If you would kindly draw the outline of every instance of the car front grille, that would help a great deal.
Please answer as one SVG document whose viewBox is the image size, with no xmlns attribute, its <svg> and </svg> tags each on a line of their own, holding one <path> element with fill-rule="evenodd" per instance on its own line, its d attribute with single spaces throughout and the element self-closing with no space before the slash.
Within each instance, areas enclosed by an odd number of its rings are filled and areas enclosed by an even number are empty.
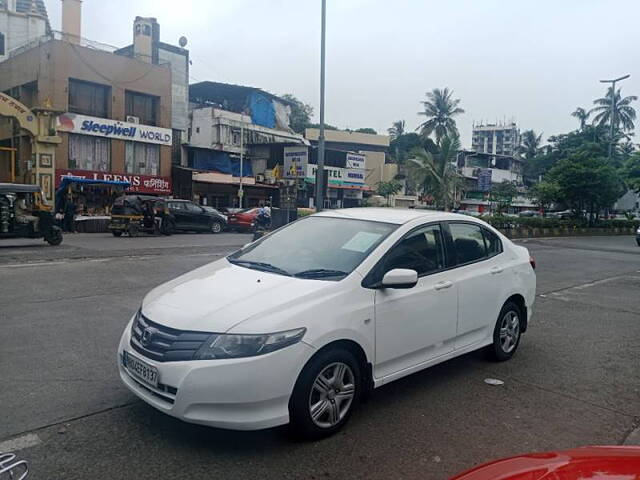
<svg viewBox="0 0 640 480">
<path fill-rule="evenodd" d="M 195 353 L 199 350 L 203 343 L 211 337 L 212 333 L 202 332 L 186 331 L 170 328 L 151 321 L 139 312 L 133 322 L 130 343 L 132 348 L 137 352 L 148 358 L 161 362 L 183 361 L 192 360 Z"/>
</svg>

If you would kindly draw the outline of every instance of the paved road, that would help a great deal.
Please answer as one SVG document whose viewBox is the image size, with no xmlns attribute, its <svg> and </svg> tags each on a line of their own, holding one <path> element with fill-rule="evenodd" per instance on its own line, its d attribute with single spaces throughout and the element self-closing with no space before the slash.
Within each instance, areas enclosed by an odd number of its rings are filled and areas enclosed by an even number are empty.
<svg viewBox="0 0 640 480">
<path fill-rule="evenodd" d="M 365 478 L 378 479 L 441 479 L 488 459 L 529 451 L 572 447 L 584 444 L 620 444 L 640 422 L 640 316 L 637 304 L 640 287 L 640 250 L 631 237 L 594 237 L 524 241 L 538 261 L 538 296 L 534 319 L 514 360 L 501 364 L 488 363 L 480 353 L 470 354 L 380 388 L 338 436 L 316 443 L 296 443 L 281 428 L 258 432 L 230 432 L 185 424 L 161 414 L 142 403 L 120 385 L 113 362 L 119 335 L 146 291 L 157 284 L 214 259 L 248 241 L 247 235 L 178 235 L 167 238 L 114 239 L 103 234 L 66 236 L 64 247 L 57 250 L 31 241 L 0 249 L 0 366 L 3 375 L 0 393 L 0 449 L 21 448 L 18 455 L 30 461 L 34 479 L 123 479 L 188 478 L 283 479 Z M 495 387 L 483 383 L 486 377 L 503 379 L 505 386 Z"/>
</svg>

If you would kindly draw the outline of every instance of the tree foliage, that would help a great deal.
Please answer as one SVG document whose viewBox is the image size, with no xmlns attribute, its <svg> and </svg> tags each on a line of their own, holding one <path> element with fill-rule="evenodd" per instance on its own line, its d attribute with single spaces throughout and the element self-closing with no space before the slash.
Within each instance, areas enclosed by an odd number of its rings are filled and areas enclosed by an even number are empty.
<svg viewBox="0 0 640 480">
<path fill-rule="evenodd" d="M 580 130 L 584 130 L 590 115 L 590 112 L 581 107 L 577 107 L 575 111 L 571 113 L 571 116 L 577 118 L 580 123 Z"/>
<path fill-rule="evenodd" d="M 437 145 L 445 137 L 451 137 L 458 136 L 458 131 L 454 117 L 465 112 L 459 107 L 460 99 L 453 98 L 453 92 L 447 88 L 441 89 L 436 88 L 430 92 L 426 92 L 427 100 L 422 102 L 424 110 L 417 114 L 427 117 L 426 121 L 419 126 L 421 134 L 427 137 L 434 133 Z"/>
<path fill-rule="evenodd" d="M 403 119 L 393 122 L 391 127 L 387 129 L 387 131 L 392 141 L 404 135 L 406 130 L 406 123 Z"/>
<path fill-rule="evenodd" d="M 498 212 L 502 212 L 508 209 L 511 204 L 512 200 L 517 194 L 518 192 L 516 183 L 511 181 L 505 180 L 500 183 L 493 184 L 491 188 L 491 194 L 493 198 L 497 201 L 498 205 Z"/>
<path fill-rule="evenodd" d="M 372 134 L 377 135 L 377 131 L 375 129 L 368 127 L 364 127 L 366 128 L 359 128 L 355 130 L 354 131 L 358 133 Z"/>
<path fill-rule="evenodd" d="M 459 185 L 461 180 L 454 163 L 457 153 L 460 148 L 460 141 L 457 135 L 442 137 L 437 148 L 437 153 L 433 153 L 423 148 L 419 148 L 413 151 L 409 172 L 424 194 L 433 195 L 437 208 L 444 210 L 449 210 L 453 203 L 455 189 Z"/>
<path fill-rule="evenodd" d="M 620 130 L 628 132 L 633 131 L 635 127 L 634 122 L 636 118 L 636 113 L 635 108 L 631 106 L 632 102 L 637 100 L 638 96 L 628 96 L 621 99 L 621 89 L 616 90 L 614 97 L 613 87 L 609 87 L 605 96 L 594 101 L 594 106 L 589 113 L 595 114 L 593 119 L 594 125 L 611 125 L 612 102 L 615 102 L 614 120 L 613 122 L 615 130 Z"/>
<path fill-rule="evenodd" d="M 546 214 L 546 210 L 554 203 L 560 201 L 560 187 L 555 181 L 547 181 L 545 180 L 534 185 L 529 191 L 535 200 L 536 205 L 543 209 L 543 215 Z"/>
<path fill-rule="evenodd" d="M 637 152 L 630 156 L 627 160 L 624 166 L 624 174 L 627 186 L 635 191 L 635 192 L 640 193 L 640 152 Z"/>
<path fill-rule="evenodd" d="M 532 130 L 527 130 L 522 133 L 521 140 L 521 144 L 518 149 L 519 153 L 523 155 L 525 159 L 529 160 L 534 157 L 539 153 L 540 153 L 542 140 L 542 134 L 537 134 Z"/>
<path fill-rule="evenodd" d="M 314 110 L 312 106 L 304 103 L 291 94 L 286 94 L 281 97 L 291 103 L 290 104 L 291 111 L 290 118 L 290 126 L 293 131 L 297 133 L 304 133 L 305 128 L 311 127 L 311 120 Z"/>
<path fill-rule="evenodd" d="M 402 190 L 402 185 L 399 181 L 395 180 L 388 181 L 381 181 L 377 183 L 376 188 L 377 193 L 385 198 L 388 206 L 389 201 L 389 197 L 396 194 Z"/>
</svg>

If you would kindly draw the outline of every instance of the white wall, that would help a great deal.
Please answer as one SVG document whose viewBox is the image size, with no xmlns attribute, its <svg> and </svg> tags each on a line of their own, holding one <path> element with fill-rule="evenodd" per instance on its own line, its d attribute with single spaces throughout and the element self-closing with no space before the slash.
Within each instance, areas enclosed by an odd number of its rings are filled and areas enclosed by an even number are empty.
<svg viewBox="0 0 640 480">
<path fill-rule="evenodd" d="M 8 57 L 8 53 L 12 50 L 22 46 L 45 35 L 46 33 L 46 19 L 38 16 L 28 16 L 24 14 L 15 13 L 2 10 L 0 13 L 0 32 L 5 35 L 5 55 L 0 57 L 0 61 L 4 60 Z"/>
</svg>

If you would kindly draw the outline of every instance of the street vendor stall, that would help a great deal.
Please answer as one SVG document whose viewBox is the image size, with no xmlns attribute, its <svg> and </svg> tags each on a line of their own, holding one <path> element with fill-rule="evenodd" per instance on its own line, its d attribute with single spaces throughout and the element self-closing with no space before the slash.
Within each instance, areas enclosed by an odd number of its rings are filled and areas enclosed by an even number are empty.
<svg viewBox="0 0 640 480">
<path fill-rule="evenodd" d="M 119 196 L 130 186 L 130 182 L 125 181 L 101 180 L 69 176 L 62 178 L 59 187 L 56 191 L 56 207 L 59 214 L 63 214 L 69 201 L 73 202 L 75 206 L 75 231 L 90 233 L 101 232 L 107 232 L 110 219 L 111 208 L 115 199 Z"/>
</svg>

